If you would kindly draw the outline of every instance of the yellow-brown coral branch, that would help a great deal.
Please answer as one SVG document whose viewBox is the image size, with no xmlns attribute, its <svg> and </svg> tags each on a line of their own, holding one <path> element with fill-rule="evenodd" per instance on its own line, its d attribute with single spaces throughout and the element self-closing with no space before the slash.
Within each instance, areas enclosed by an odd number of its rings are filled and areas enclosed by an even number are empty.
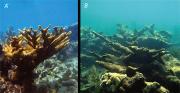
<svg viewBox="0 0 180 93">
<path fill-rule="evenodd" d="M 28 29 L 24 28 L 26 29 L 21 30 L 21 32 L 18 37 L 13 37 L 8 43 L 3 46 L 2 52 L 4 53 L 4 57 L 3 58 L 1 63 L 0 61 L 0 66 L 2 67 L 4 72 L 3 71 L 2 76 L 0 73 L 0 80 L 1 78 L 3 79 L 8 81 L 6 82 L 18 82 L 17 85 L 20 84 L 19 86 L 21 86 L 25 89 L 23 89 L 23 93 L 33 93 L 28 89 L 32 86 L 33 80 L 33 72 L 34 68 L 38 66 L 38 64 L 42 62 L 46 59 L 50 57 L 54 54 L 68 45 L 70 41 L 69 38 L 70 34 L 72 33 L 71 31 L 67 32 L 63 31 L 63 29 L 56 29 L 55 34 L 50 33 L 49 31 L 49 27 L 45 28 L 47 29 L 43 29 L 41 28 L 43 27 L 39 26 L 38 30 L 33 30 L 32 28 Z M 0 82 L 2 81 L 1 79 Z"/>
</svg>

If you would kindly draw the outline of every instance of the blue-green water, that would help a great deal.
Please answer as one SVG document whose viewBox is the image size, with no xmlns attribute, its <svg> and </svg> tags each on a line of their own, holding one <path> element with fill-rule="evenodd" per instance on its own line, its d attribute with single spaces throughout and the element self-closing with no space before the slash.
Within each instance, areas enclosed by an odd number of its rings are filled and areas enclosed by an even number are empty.
<svg viewBox="0 0 180 93">
<path fill-rule="evenodd" d="M 180 36 L 180 0 L 81 0 L 81 24 L 84 26 L 89 26 L 96 30 L 96 31 L 103 32 L 107 34 L 111 34 L 116 33 L 116 24 L 119 23 L 127 25 L 131 28 L 141 28 L 145 25 L 154 24 L 156 25 L 156 29 L 161 29 L 170 31 L 174 35 L 174 39 L 180 39 L 179 34 Z"/>
</svg>

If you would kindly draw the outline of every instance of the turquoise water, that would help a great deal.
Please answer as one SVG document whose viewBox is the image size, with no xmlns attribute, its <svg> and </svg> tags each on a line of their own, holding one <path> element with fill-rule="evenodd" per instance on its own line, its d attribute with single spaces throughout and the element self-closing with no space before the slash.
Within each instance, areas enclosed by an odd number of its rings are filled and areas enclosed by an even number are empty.
<svg viewBox="0 0 180 93">
<path fill-rule="evenodd" d="M 89 26 L 96 30 L 96 31 L 103 32 L 107 34 L 111 34 L 116 33 L 116 24 L 119 23 L 127 25 L 131 28 L 142 28 L 144 25 L 155 24 L 156 28 L 157 29 L 161 29 L 170 31 L 174 35 L 174 39 L 180 39 L 179 34 L 180 36 L 180 0 L 81 0 L 81 22 L 82 26 Z M 88 6 L 85 5 L 89 4 L 88 5 Z"/>
</svg>

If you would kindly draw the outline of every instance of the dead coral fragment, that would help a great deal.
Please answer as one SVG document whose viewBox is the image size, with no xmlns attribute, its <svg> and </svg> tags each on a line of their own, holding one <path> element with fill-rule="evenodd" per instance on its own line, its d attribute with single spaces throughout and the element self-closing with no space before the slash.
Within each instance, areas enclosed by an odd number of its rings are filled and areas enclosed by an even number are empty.
<svg viewBox="0 0 180 93">
<path fill-rule="evenodd" d="M 118 87 L 121 82 L 126 76 L 125 74 L 113 73 L 106 73 L 102 75 L 100 81 L 100 86 L 102 89 L 102 93 L 105 93 L 105 91 L 109 93 L 116 93 L 118 89 Z"/>
<path fill-rule="evenodd" d="M 130 77 L 125 74 L 117 73 L 112 73 L 111 72 L 103 74 L 100 80 L 101 84 L 100 85 L 101 89 L 101 93 L 108 93 L 106 92 L 111 93 L 170 93 L 169 90 L 168 90 L 159 84 L 160 83 L 154 82 L 147 82 L 146 83 L 145 78 L 142 73 L 136 72 L 136 74 L 134 74 L 134 75 Z"/>
<path fill-rule="evenodd" d="M 40 25 L 38 30 L 33 30 L 33 28 L 25 29 L 21 30 L 21 33 L 16 37 L 11 38 L 11 39 L 8 43 L 3 46 L 3 52 L 4 56 L 2 61 L 0 63 L 1 68 L 2 66 L 0 78 L 2 78 L 6 81 L 3 82 L 9 82 L 15 87 L 18 85 L 22 87 L 22 93 L 32 93 L 33 73 L 34 68 L 36 68 L 38 64 L 39 64 L 59 51 L 69 44 L 69 37 L 71 33 L 71 31 L 67 32 L 57 29 L 54 30 L 55 34 L 49 33 L 49 27 L 48 27 L 45 29 L 43 29 Z M 8 85 L 5 91 L 4 89 L 4 92 L 8 92 L 6 91 L 8 87 Z"/>
<path fill-rule="evenodd" d="M 103 40 L 111 46 L 116 50 L 118 50 L 118 49 L 124 53 L 127 54 L 131 54 L 134 52 L 132 51 L 128 48 L 119 43 L 112 42 L 112 41 L 106 38 L 102 35 L 98 34 L 98 33 L 93 31 L 92 33 L 95 34 L 96 37 L 98 37 Z"/>
<path fill-rule="evenodd" d="M 157 82 L 144 82 L 146 83 L 146 87 L 143 89 L 143 93 L 153 93 L 151 92 L 158 93 L 170 93 L 169 90 L 168 90 L 162 86 Z"/>
<path fill-rule="evenodd" d="M 110 71 L 118 73 L 125 73 L 125 68 L 127 67 L 123 66 L 114 64 L 102 61 L 96 61 L 97 64 L 109 70 Z"/>
</svg>

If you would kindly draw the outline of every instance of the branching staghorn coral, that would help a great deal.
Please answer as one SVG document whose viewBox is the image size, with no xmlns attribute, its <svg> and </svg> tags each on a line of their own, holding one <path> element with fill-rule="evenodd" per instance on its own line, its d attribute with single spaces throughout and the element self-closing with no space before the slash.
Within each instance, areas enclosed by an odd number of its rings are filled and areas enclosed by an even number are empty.
<svg viewBox="0 0 180 93">
<path fill-rule="evenodd" d="M 174 44 L 171 41 L 172 36 L 171 35 L 168 31 L 156 30 L 154 24 L 151 25 L 147 26 L 146 26 L 139 30 L 138 29 L 132 30 L 127 27 L 128 26 L 119 25 L 118 32 L 117 34 L 111 35 L 100 34 L 91 29 L 91 30 L 87 29 L 86 33 L 88 33 L 88 36 L 94 36 L 90 38 L 89 38 L 84 35 L 85 31 L 82 31 L 83 42 L 87 42 L 85 43 L 87 44 L 83 43 L 82 57 L 81 61 L 85 63 L 83 65 L 87 68 L 92 64 L 96 63 L 101 66 L 108 70 L 111 74 L 112 73 L 116 72 L 118 74 L 122 74 L 131 72 L 133 70 L 128 70 L 126 69 L 130 66 L 134 68 L 139 72 L 143 74 L 146 80 L 151 82 L 155 82 L 157 83 L 147 83 L 147 87 L 144 88 L 148 90 L 148 91 L 143 90 L 143 93 L 155 93 L 154 88 L 159 88 L 160 93 L 168 93 L 166 92 L 161 92 L 161 91 L 157 82 L 162 85 L 172 93 L 179 93 L 180 86 L 179 71 L 178 66 L 179 61 L 178 59 L 175 63 L 173 59 L 168 59 L 172 57 L 165 55 L 171 55 L 169 51 L 167 51 L 169 47 L 170 48 L 179 44 Z M 104 92 L 106 93 L 108 89 L 112 87 L 114 85 L 104 85 L 108 87 L 106 87 L 102 86 L 102 89 L 106 91 Z M 153 88 L 152 89 L 149 90 L 149 88 Z M 135 91 L 131 92 L 135 93 Z M 116 91 L 119 92 L 121 91 Z M 114 93 L 116 92 L 111 92 Z"/>
<path fill-rule="evenodd" d="M 20 31 L 22 32 L 17 36 L 13 37 L 7 44 L 3 45 L 2 50 L 1 49 L 3 56 L 1 56 L 2 60 L 0 60 L 0 86 L 4 86 L 0 88 L 0 93 L 35 93 L 34 89 L 36 88 L 34 86 L 33 88 L 34 75 L 33 70 L 42 62 L 46 59 L 57 53 L 59 51 L 65 47 L 69 44 L 69 37 L 72 31 L 66 32 L 61 29 L 58 29 L 54 28 L 54 34 L 50 33 L 49 31 L 49 27 L 43 29 L 40 25 L 37 31 L 32 28 L 26 29 L 26 28 Z"/>
<path fill-rule="evenodd" d="M 177 92 L 179 89 L 180 85 L 180 81 L 171 71 L 166 68 L 166 64 L 163 60 L 163 56 L 168 53 L 168 52 L 163 49 L 157 49 L 159 50 L 146 48 L 145 47 L 131 46 L 125 46 L 120 43 L 116 43 L 101 35 L 95 32 L 93 32 L 95 35 L 101 39 L 114 49 L 118 52 L 119 51 L 123 52 L 122 53 L 122 55 L 118 55 L 122 58 L 124 58 L 119 62 L 123 62 L 120 64 L 119 64 L 120 66 L 113 64 L 109 63 L 105 60 L 99 59 L 97 59 L 101 61 L 95 61 L 102 66 L 112 72 L 120 72 L 120 73 L 124 72 L 123 69 L 118 69 L 123 67 L 122 64 L 125 66 L 132 66 L 138 68 L 138 71 L 144 74 L 147 79 L 151 81 L 155 81 L 158 82 L 174 93 L 179 93 Z M 103 62 L 104 61 L 106 62 Z"/>
<path fill-rule="evenodd" d="M 117 50 L 117 48 L 124 53 L 130 54 L 128 53 L 133 53 L 130 49 L 124 46 L 119 43 L 115 43 L 113 42 L 101 35 L 96 32 L 93 31 L 92 33 L 93 33 L 98 37 L 103 40 L 111 46 L 113 46 L 113 50 L 112 48 L 113 51 L 114 49 Z"/>
<path fill-rule="evenodd" d="M 155 25 L 153 24 L 151 25 L 145 26 L 145 27 L 139 30 L 136 29 L 134 30 L 127 29 L 127 27 L 122 25 L 118 25 L 118 34 L 113 35 L 116 37 L 112 37 L 114 41 L 118 41 L 119 42 L 123 45 L 133 45 L 145 47 L 153 49 L 157 49 L 166 48 L 173 46 L 175 44 L 170 43 L 170 40 L 172 36 L 171 35 L 169 32 L 165 31 L 164 30 L 160 31 L 155 30 Z M 153 42 L 153 46 L 152 44 Z"/>
</svg>

